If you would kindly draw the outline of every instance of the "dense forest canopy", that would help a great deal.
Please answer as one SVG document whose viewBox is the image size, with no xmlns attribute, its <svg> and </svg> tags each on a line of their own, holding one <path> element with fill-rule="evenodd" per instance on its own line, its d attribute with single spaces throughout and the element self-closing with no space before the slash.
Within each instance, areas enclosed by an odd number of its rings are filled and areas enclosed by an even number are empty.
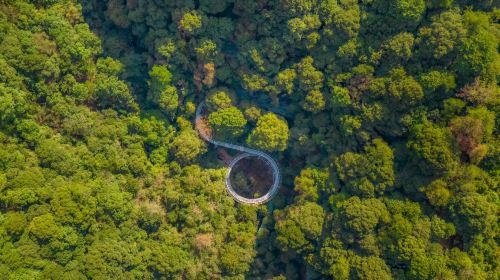
<svg viewBox="0 0 500 280">
<path fill-rule="evenodd" d="M 499 120 L 500 107 L 499 2 L 494 0 L 33 0 L 0 0 L 0 279 L 447 279 L 500 279 L 500 153 Z M 193 121 L 197 104 L 206 103 L 209 124 L 216 138 L 268 152 L 280 163 L 283 181 L 279 194 L 267 205 L 252 206 L 236 203 L 224 188 L 225 167 L 214 148 L 198 137 Z"/>
</svg>

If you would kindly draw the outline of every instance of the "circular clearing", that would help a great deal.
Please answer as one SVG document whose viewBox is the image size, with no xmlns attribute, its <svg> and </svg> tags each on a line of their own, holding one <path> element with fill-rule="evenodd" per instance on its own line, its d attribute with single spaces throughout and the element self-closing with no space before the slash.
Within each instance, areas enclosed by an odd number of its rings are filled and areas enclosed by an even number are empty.
<svg viewBox="0 0 500 280">
<path fill-rule="evenodd" d="M 226 187 L 229 193 L 239 202 L 247 204 L 261 204 L 270 200 L 276 193 L 279 187 L 280 181 L 279 171 L 275 162 L 267 157 L 254 154 L 242 153 L 236 157 L 230 162 L 228 171 L 226 177 Z M 238 184 L 245 183 L 238 181 L 243 179 L 251 184 L 250 189 Z M 245 178 L 237 178 L 239 173 L 245 173 Z M 264 194 L 256 198 L 248 198 L 261 193 Z"/>
<path fill-rule="evenodd" d="M 233 190 L 240 195 L 247 198 L 255 198 L 261 196 L 269 191 L 273 183 L 272 170 L 269 165 L 262 158 L 255 156 L 251 156 L 240 159 L 231 169 L 230 178 Z"/>
</svg>

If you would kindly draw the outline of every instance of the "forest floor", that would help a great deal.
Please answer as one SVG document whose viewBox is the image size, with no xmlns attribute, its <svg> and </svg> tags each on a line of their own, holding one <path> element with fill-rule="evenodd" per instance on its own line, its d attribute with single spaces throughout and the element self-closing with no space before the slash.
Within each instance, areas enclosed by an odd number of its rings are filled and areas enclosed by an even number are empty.
<svg viewBox="0 0 500 280">
<path fill-rule="evenodd" d="M 246 157 L 236 163 L 231 172 L 232 189 L 240 195 L 244 197 L 251 198 L 259 197 L 268 192 L 273 183 L 273 179 L 272 170 L 266 162 L 260 158 L 256 157 Z"/>
</svg>

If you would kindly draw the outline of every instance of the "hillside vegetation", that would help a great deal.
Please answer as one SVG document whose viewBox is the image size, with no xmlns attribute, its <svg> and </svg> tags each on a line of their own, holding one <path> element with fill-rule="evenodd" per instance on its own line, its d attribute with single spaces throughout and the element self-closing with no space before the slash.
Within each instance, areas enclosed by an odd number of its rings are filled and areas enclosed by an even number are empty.
<svg viewBox="0 0 500 280">
<path fill-rule="evenodd" d="M 500 100 L 499 11 L 494 0 L 138 0 L 0 0 L 0 279 L 409 279 L 476 280 L 500 278 L 500 146 L 499 127 Z M 226 170 L 215 149 L 200 138 L 194 128 L 195 107 L 203 100 L 207 107 L 207 119 L 215 138 L 268 152 L 280 163 L 283 181 L 280 192 L 267 206 L 238 205 L 226 191 L 224 181 Z"/>
</svg>

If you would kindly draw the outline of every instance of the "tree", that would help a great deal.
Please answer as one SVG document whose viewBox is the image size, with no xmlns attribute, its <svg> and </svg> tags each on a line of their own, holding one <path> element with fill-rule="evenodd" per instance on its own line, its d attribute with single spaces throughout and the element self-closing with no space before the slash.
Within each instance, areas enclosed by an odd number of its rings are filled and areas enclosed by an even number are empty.
<svg viewBox="0 0 500 280">
<path fill-rule="evenodd" d="M 321 26 L 321 22 L 318 15 L 314 14 L 309 14 L 304 16 L 301 18 L 295 18 L 288 20 L 287 24 L 288 26 L 288 30 L 290 34 L 290 41 L 299 43 L 304 39 L 307 41 L 310 37 L 307 35 L 318 34 L 313 31 L 316 30 Z M 314 46 L 315 42 L 310 41 L 305 45 L 309 45 L 306 47 L 310 48 Z"/>
<path fill-rule="evenodd" d="M 289 135 L 287 122 L 276 115 L 272 113 L 267 113 L 258 119 L 256 128 L 250 133 L 247 139 L 247 143 L 252 146 L 269 151 L 284 151 L 286 148 Z"/>
<path fill-rule="evenodd" d="M 24 231 L 27 225 L 27 221 L 26 216 L 23 212 L 7 212 L 4 218 L 3 222 L 3 226 L 8 234 L 15 236 L 17 236 L 21 235 Z"/>
<path fill-rule="evenodd" d="M 422 74 L 419 79 L 422 86 L 426 95 L 427 99 L 437 99 L 439 100 L 445 97 L 449 96 L 450 92 L 456 88 L 455 76 L 451 73 L 438 71 L 432 71 L 427 73 Z"/>
<path fill-rule="evenodd" d="M 408 273 L 408 277 L 415 279 L 436 278 L 441 277 L 445 279 L 455 278 L 455 274 L 446 267 L 446 259 L 442 252 L 433 252 L 426 254 L 419 254 L 414 257 L 411 261 Z"/>
<path fill-rule="evenodd" d="M 498 102 L 500 93 L 497 89 L 495 85 L 481 80 L 476 78 L 472 84 L 465 85 L 460 91 L 457 95 L 462 99 L 475 105 L 484 106 L 495 106 Z"/>
<path fill-rule="evenodd" d="M 246 109 L 245 108 L 244 114 L 248 121 L 256 123 L 255 122 L 258 120 L 262 113 L 260 109 L 257 107 L 252 106 Z"/>
<path fill-rule="evenodd" d="M 295 66 L 299 83 L 299 88 L 304 91 L 307 92 L 314 90 L 319 90 L 323 85 L 323 73 L 315 68 L 313 64 L 314 60 L 311 56 L 308 56 L 303 59 L 297 64 Z"/>
<path fill-rule="evenodd" d="M 171 85 L 172 75 L 167 66 L 165 65 L 154 65 L 149 73 L 150 79 L 149 85 L 150 87 L 150 92 L 149 99 L 157 105 L 172 117 L 174 116 L 177 109 L 179 105 L 179 98 L 176 87 Z"/>
<path fill-rule="evenodd" d="M 26 114 L 29 109 L 29 106 L 25 99 L 28 95 L 23 91 L 12 89 L 6 87 L 0 83 L 0 120 L 3 126 L 8 124 L 12 124 L 16 119 L 20 119 Z"/>
<path fill-rule="evenodd" d="M 467 154 L 470 160 L 474 163 L 479 163 L 485 155 L 487 151 L 485 145 L 481 144 L 489 139 L 492 133 L 495 120 L 494 114 L 483 107 L 470 110 L 468 116 L 458 117 L 453 119 L 450 124 L 451 131 L 457 140 L 460 149 Z"/>
<path fill-rule="evenodd" d="M 247 90 L 251 92 L 255 92 L 265 90 L 265 89 L 269 82 L 263 77 L 258 74 L 256 74 L 242 73 L 242 77 L 243 87 Z"/>
<path fill-rule="evenodd" d="M 60 230 L 59 226 L 56 222 L 52 214 L 45 214 L 40 216 L 34 217 L 29 226 L 29 232 L 36 238 L 42 242 L 44 241 L 48 241 L 56 236 Z"/>
<path fill-rule="evenodd" d="M 87 230 L 95 221 L 96 208 L 97 202 L 91 190 L 88 186 L 77 184 L 67 184 L 69 185 L 57 187 L 57 193 L 52 197 L 51 206 L 56 219 L 59 223 L 67 225 L 75 225 L 83 231 Z"/>
<path fill-rule="evenodd" d="M 416 105 L 423 98 L 424 94 L 421 85 L 412 77 L 408 75 L 403 68 L 396 68 L 391 70 L 390 74 L 386 82 L 387 93 L 389 98 L 394 102 L 394 101 L 404 106 L 408 107 Z M 401 109 L 403 110 L 406 108 L 404 107 Z"/>
<path fill-rule="evenodd" d="M 465 103 L 461 100 L 456 98 L 449 98 L 443 101 L 443 109 L 441 113 L 444 119 L 447 121 L 451 120 L 452 118 L 458 115 L 461 115 L 462 112 L 465 107 Z"/>
<path fill-rule="evenodd" d="M 457 196 L 449 207 L 453 218 L 458 231 L 463 234 L 468 238 L 472 238 L 474 235 L 481 234 L 488 236 L 492 236 L 497 219 L 499 210 L 498 206 L 490 201 L 486 196 L 476 193 L 467 193 Z"/>
<path fill-rule="evenodd" d="M 431 9 L 434 8 L 449 8 L 453 4 L 453 0 L 426 0 L 426 6 Z"/>
<path fill-rule="evenodd" d="M 315 6 L 317 1 L 315 0 L 307 0 L 303 1 L 299 0 L 282 0 L 281 3 L 285 12 L 286 12 L 291 16 L 299 16 L 305 14 L 306 14 L 311 11 L 312 11 Z"/>
<path fill-rule="evenodd" d="M 198 47 L 195 48 L 195 52 L 197 57 L 200 62 L 208 62 L 213 61 L 216 57 L 218 53 L 217 44 L 213 40 L 207 39 L 203 39 L 200 43 Z M 213 65 L 213 63 L 211 67 L 215 67 Z M 204 66 L 207 67 L 207 64 Z"/>
<path fill-rule="evenodd" d="M 181 32 L 183 32 L 188 35 L 193 35 L 197 33 L 200 29 L 202 26 L 202 16 L 196 11 L 190 11 L 183 14 L 178 23 L 178 27 Z"/>
<path fill-rule="evenodd" d="M 176 136 L 172 142 L 171 152 L 172 152 L 174 157 L 182 163 L 187 164 L 192 163 L 195 158 L 206 151 L 206 145 L 203 140 L 200 139 L 195 131 L 191 129 L 185 129 Z"/>
<path fill-rule="evenodd" d="M 396 63 L 408 61 L 411 57 L 414 43 L 414 39 L 412 34 L 405 32 L 396 35 L 386 42 L 384 43 L 383 47 L 386 55 L 388 59 Z"/>
<path fill-rule="evenodd" d="M 151 92 L 153 97 L 159 96 L 164 89 L 168 86 L 170 85 L 172 77 L 171 73 L 166 65 L 154 65 L 149 73 L 149 75 L 151 79 L 149 84 Z"/>
<path fill-rule="evenodd" d="M 293 69 L 286 69 L 282 71 L 281 71 L 277 74 L 275 78 L 277 87 L 281 90 L 286 92 L 289 96 L 292 94 L 295 87 L 294 85 L 296 80 L 297 74 L 295 70 Z"/>
<path fill-rule="evenodd" d="M 252 255 L 248 253 L 246 249 L 239 246 L 233 243 L 231 243 L 224 246 L 220 260 L 223 269 L 226 275 L 237 275 L 242 274 L 249 270 L 249 264 L 248 260 L 252 258 Z"/>
<path fill-rule="evenodd" d="M 389 222 L 390 217 L 385 205 L 380 200 L 373 198 L 362 200 L 358 196 L 354 196 L 344 201 L 338 202 L 335 206 L 338 210 L 338 222 L 344 230 L 345 235 L 345 239 L 350 240 L 354 238 L 358 239 L 373 233 L 374 229 L 380 224 Z"/>
<path fill-rule="evenodd" d="M 122 109 L 125 110 L 130 110 L 134 111 L 137 110 L 137 104 L 135 103 L 127 85 L 124 82 L 113 76 L 110 77 L 102 75 L 99 75 L 95 86 L 95 97 L 98 107 L 103 108 L 112 108 L 118 110 Z"/>
<path fill-rule="evenodd" d="M 450 140 L 450 133 L 445 129 L 433 124 L 428 121 L 424 121 L 422 124 L 418 124 L 413 127 L 411 135 L 407 145 L 410 150 L 415 153 L 415 159 L 420 161 L 419 166 L 422 171 L 428 174 L 442 174 L 449 171 L 452 171 L 457 165 L 458 160 L 455 148 L 453 144 Z"/>
<path fill-rule="evenodd" d="M 422 57 L 429 59 L 442 59 L 446 61 L 450 60 L 455 56 L 460 45 L 467 32 L 464 26 L 461 14 L 453 10 L 449 10 L 433 17 L 430 26 L 422 27 L 419 31 L 416 41 L 416 45 L 420 46 L 419 53 Z"/>
<path fill-rule="evenodd" d="M 171 278 L 177 275 L 185 273 L 189 267 L 192 256 L 182 248 L 173 244 L 165 244 L 156 242 L 151 245 L 151 256 L 148 262 L 149 267 L 154 271 L 156 275 L 162 275 L 167 278 Z"/>
<path fill-rule="evenodd" d="M 328 0 L 324 1 L 320 1 L 318 11 L 322 20 L 326 26 L 324 34 L 332 38 L 335 44 L 339 44 L 339 41 L 343 41 L 355 37 L 358 33 L 361 25 L 360 6 L 354 1 L 349 0 L 345 1 Z M 338 35 L 339 39 L 335 39 L 336 36 L 331 36 L 334 34 Z"/>
<path fill-rule="evenodd" d="M 241 135 L 244 131 L 247 121 L 242 112 L 237 108 L 231 105 L 231 107 L 220 109 L 214 112 L 210 113 L 208 120 L 210 126 L 214 129 L 216 137 L 220 137 L 221 139 L 228 138 L 235 138 Z"/>
<path fill-rule="evenodd" d="M 361 128 L 362 124 L 362 121 L 360 117 L 356 117 L 349 115 L 345 115 L 340 118 L 340 126 L 341 130 L 345 135 L 352 136 L 357 130 Z"/>
<path fill-rule="evenodd" d="M 284 213 L 277 213 L 276 216 L 277 221 L 275 227 L 278 234 L 277 240 L 280 244 L 283 250 L 292 249 L 300 253 L 304 253 L 309 251 L 314 248 L 312 243 L 321 235 L 322 231 L 325 213 L 321 206 L 312 202 L 306 202 L 303 204 L 287 208 Z"/>
<path fill-rule="evenodd" d="M 84 267 L 85 273 L 88 277 L 97 278 L 104 278 L 113 277 L 128 278 L 135 274 L 142 273 L 137 268 L 139 260 L 133 256 L 138 253 L 136 248 L 120 239 L 117 233 L 110 230 L 107 231 L 108 237 L 104 236 L 95 241 L 88 247 L 87 252 L 82 258 L 81 263 Z"/>
<path fill-rule="evenodd" d="M 229 108 L 232 104 L 232 100 L 228 93 L 227 94 L 227 89 L 221 88 L 222 89 L 217 89 L 210 92 L 205 98 L 206 105 L 209 111 L 216 111 L 220 109 Z"/>
<path fill-rule="evenodd" d="M 164 90 L 159 97 L 157 102 L 159 107 L 169 114 L 169 115 L 174 116 L 177 109 L 179 105 L 179 98 L 176 87 L 171 86 L 167 86 Z"/>
<path fill-rule="evenodd" d="M 388 280 L 392 279 L 391 273 L 389 268 L 382 258 L 374 256 L 364 257 L 360 257 L 356 256 L 352 261 L 353 267 L 351 275 L 352 279 L 356 279 L 377 280 Z"/>
<path fill-rule="evenodd" d="M 351 104 L 351 98 L 349 94 L 349 90 L 346 88 L 337 86 L 333 86 L 331 90 L 330 98 L 330 102 L 332 106 L 332 107 L 336 108 L 338 107 L 340 108 L 345 107 Z"/>
<path fill-rule="evenodd" d="M 468 34 L 464 39 L 458 50 L 458 54 L 459 58 L 455 61 L 454 67 L 460 76 L 470 81 L 474 77 L 480 75 L 488 79 L 492 80 L 496 79 L 496 74 L 488 72 L 492 70 L 491 65 L 497 59 L 498 55 L 497 50 L 499 41 L 497 36 L 489 31 L 490 25 L 488 17 L 484 14 L 479 12 L 466 12 L 464 16 L 466 25 L 468 29 Z"/>
<path fill-rule="evenodd" d="M 302 106 L 305 110 L 316 113 L 324 109 L 325 107 L 325 100 L 323 94 L 318 90 L 314 90 L 309 92 L 306 96 Z"/>
<path fill-rule="evenodd" d="M 329 181 L 329 174 L 327 170 L 322 170 L 314 168 L 307 168 L 302 170 L 299 176 L 295 177 L 294 182 L 294 189 L 298 194 L 297 200 L 302 201 L 311 201 L 316 202 L 320 198 L 320 194 L 333 194 L 335 190 L 333 183 Z"/>
<path fill-rule="evenodd" d="M 372 145 L 366 145 L 364 154 L 358 154 L 349 152 L 342 155 L 335 161 L 335 164 L 341 180 L 345 183 L 347 188 L 352 194 L 367 197 L 373 197 L 376 195 L 382 195 L 386 189 L 394 184 L 395 178 L 393 166 L 393 161 L 394 157 L 391 149 L 382 139 L 374 139 Z"/>
<path fill-rule="evenodd" d="M 96 65 L 98 72 L 102 73 L 109 76 L 116 76 L 122 73 L 124 67 L 122 63 L 109 57 L 105 57 L 107 58 L 99 58 L 96 63 Z"/>
<path fill-rule="evenodd" d="M 201 10 L 208 13 L 215 14 L 223 12 L 232 1 L 224 0 L 214 0 L 216 1 L 208 0 L 201 0 L 200 3 L 200 10 Z"/>
<path fill-rule="evenodd" d="M 448 188 L 447 183 L 439 179 L 434 181 L 430 184 L 422 189 L 422 190 L 425 194 L 431 205 L 436 206 L 434 207 L 446 206 L 450 200 L 452 196 L 452 194 Z"/>
<path fill-rule="evenodd" d="M 421 20 L 424 12 L 426 8 L 425 5 L 425 0 L 392 0 L 390 4 L 390 8 L 396 18 L 398 22 L 405 24 L 409 26 L 416 26 Z"/>
</svg>

